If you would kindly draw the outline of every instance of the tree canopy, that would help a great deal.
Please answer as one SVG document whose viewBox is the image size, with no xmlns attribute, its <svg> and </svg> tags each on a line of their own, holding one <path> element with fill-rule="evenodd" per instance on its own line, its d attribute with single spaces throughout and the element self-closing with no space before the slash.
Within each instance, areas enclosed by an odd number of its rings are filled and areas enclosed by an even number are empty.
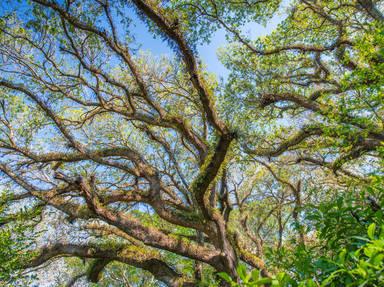
<svg viewBox="0 0 384 287">
<path fill-rule="evenodd" d="M 202 1 L 188 0 L 33 0 L 28 1 L 8 1 L 0 15 L 0 175 L 1 202 L 0 262 L 8 262 L 0 272 L 0 281 L 11 286 L 24 286 L 37 279 L 23 276 L 46 268 L 57 258 L 65 258 L 60 268 L 71 277 L 63 284 L 74 286 L 81 280 L 106 286 L 238 286 L 360 286 L 353 283 L 382 286 L 384 269 L 383 175 L 384 141 L 384 27 L 383 0 L 289 0 L 282 22 L 269 35 L 254 39 L 243 31 L 251 23 L 267 24 L 284 4 L 277 0 Z M 220 58 L 230 73 L 227 80 L 218 80 L 214 73 L 208 72 L 197 51 L 198 46 L 209 41 L 216 30 L 226 31 L 228 44 L 219 51 Z M 145 22 L 150 33 L 171 48 L 172 55 L 153 55 L 140 47 L 140 36 L 133 33 L 134 20 Z M 246 269 L 256 269 L 248 277 Z"/>
</svg>

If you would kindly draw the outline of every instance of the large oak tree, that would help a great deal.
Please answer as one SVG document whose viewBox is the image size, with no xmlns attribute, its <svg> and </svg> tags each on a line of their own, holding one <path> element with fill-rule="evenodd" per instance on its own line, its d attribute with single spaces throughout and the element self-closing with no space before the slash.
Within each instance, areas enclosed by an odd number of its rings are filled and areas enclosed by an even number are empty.
<svg viewBox="0 0 384 287">
<path fill-rule="evenodd" d="M 56 227 L 58 233 L 64 224 L 75 230 L 66 239 L 39 246 L 24 268 L 37 267 L 54 258 L 71 256 L 94 260 L 85 274 L 91 282 L 97 282 L 104 268 L 114 261 L 143 269 L 168 286 L 196 286 L 206 266 L 236 278 L 236 267 L 241 261 L 261 271 L 263 277 L 272 277 L 274 272 L 263 259 L 263 244 L 282 246 L 285 232 L 293 232 L 302 245 L 306 241 L 299 214 L 303 199 L 303 180 L 307 187 L 332 177 L 332 187 L 350 180 L 365 184 L 382 165 L 384 132 L 383 127 L 383 15 L 380 11 L 381 1 L 293 1 L 286 18 L 272 34 L 264 38 L 252 39 L 244 35 L 241 27 L 249 22 L 265 23 L 279 9 L 280 1 L 221 1 L 93 0 L 73 1 L 33 0 L 28 3 L 10 5 L 0 21 L 0 97 L 1 101 L 0 158 L 1 183 L 5 191 L 3 205 L 7 207 L 4 225 L 18 218 L 18 207 L 24 206 L 23 214 L 30 220 L 37 217 L 48 222 L 55 213 L 61 215 L 62 224 Z M 220 84 L 205 70 L 196 50 L 197 45 L 208 40 L 215 29 L 225 29 L 231 44 L 220 53 L 231 73 L 227 82 Z M 170 46 L 175 56 L 153 56 L 139 49 L 140 36 L 132 33 L 132 21 L 138 17 L 145 22 L 150 32 Z M 182 272 L 170 254 L 194 262 L 194 273 Z M 295 229 L 287 227 L 290 220 L 296 225 Z"/>
</svg>

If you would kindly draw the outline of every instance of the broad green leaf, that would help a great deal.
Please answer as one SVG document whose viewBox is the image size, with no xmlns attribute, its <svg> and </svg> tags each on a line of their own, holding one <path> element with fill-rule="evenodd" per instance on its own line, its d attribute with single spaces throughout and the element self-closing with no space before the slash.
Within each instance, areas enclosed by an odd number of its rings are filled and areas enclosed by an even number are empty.
<svg viewBox="0 0 384 287">
<path fill-rule="evenodd" d="M 369 225 L 367 232 L 369 238 L 373 240 L 375 237 L 376 224 L 374 223 L 373 223 Z"/>
</svg>

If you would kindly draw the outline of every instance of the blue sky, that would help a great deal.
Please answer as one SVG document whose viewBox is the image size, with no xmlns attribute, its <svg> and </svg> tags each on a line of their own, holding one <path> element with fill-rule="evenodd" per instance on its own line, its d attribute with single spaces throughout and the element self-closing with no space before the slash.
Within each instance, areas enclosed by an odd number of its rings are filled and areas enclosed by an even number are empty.
<svg viewBox="0 0 384 287">
<path fill-rule="evenodd" d="M 228 76 L 229 72 L 218 59 L 217 50 L 221 47 L 225 46 L 227 43 L 224 30 L 217 30 L 212 36 L 210 43 L 197 46 L 199 55 L 205 64 L 206 64 L 209 71 L 214 73 L 219 77 L 223 77 L 224 79 Z M 134 33 L 138 42 L 141 44 L 144 50 L 148 50 L 157 55 L 172 53 L 166 43 L 162 42 L 159 38 L 155 38 L 149 33 L 145 24 L 136 18 L 134 22 L 135 26 L 135 30 Z M 283 0 L 279 10 L 268 22 L 266 26 L 254 23 L 249 23 L 243 30 L 244 34 L 249 35 L 254 39 L 258 37 L 266 35 L 273 31 L 286 16 L 285 10 L 291 0 Z"/>
<path fill-rule="evenodd" d="M 205 45 L 201 45 L 198 50 L 199 54 L 207 66 L 208 70 L 215 73 L 219 76 L 224 78 L 230 73 L 222 64 L 219 60 L 217 56 L 217 52 L 218 48 L 225 46 L 227 42 L 225 38 L 225 30 L 219 30 L 214 34 L 210 43 Z M 247 25 L 244 30 L 245 34 L 251 35 L 252 39 L 269 34 L 270 32 L 274 30 L 277 26 L 285 17 L 279 13 L 274 16 L 268 23 L 266 26 L 254 23 Z"/>
<path fill-rule="evenodd" d="M 198 52 L 201 59 L 206 64 L 209 71 L 214 73 L 219 77 L 223 77 L 224 79 L 228 76 L 229 72 L 220 62 L 217 56 L 217 52 L 218 48 L 225 46 L 227 43 L 224 30 L 217 30 L 212 36 L 210 43 L 204 44 L 198 46 Z M 155 55 L 169 54 L 173 53 L 168 46 L 159 38 L 154 38 L 145 25 L 138 17 L 129 13 L 129 16 L 133 18 L 133 23 L 135 27 L 133 33 L 135 34 L 137 42 L 139 42 L 144 50 L 148 50 Z M 283 0 L 279 10 L 268 22 L 266 26 L 254 23 L 250 23 L 242 30 L 246 35 L 250 35 L 254 39 L 268 34 L 275 29 L 280 22 L 284 19 L 286 8 L 290 2 L 290 0 Z M 19 2 L 13 1 L 0 1 L 0 16 L 10 11 L 17 11 L 22 18 L 28 17 L 30 6 L 23 1 Z"/>
</svg>

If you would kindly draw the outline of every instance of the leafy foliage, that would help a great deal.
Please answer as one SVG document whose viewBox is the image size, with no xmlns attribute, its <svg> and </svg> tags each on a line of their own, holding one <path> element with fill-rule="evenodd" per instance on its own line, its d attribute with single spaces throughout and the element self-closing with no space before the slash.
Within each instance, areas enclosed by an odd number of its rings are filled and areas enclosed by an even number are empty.
<svg viewBox="0 0 384 287">
<path fill-rule="evenodd" d="M 237 270 L 240 280 L 239 284 L 224 273 L 219 273 L 220 277 L 234 286 L 262 286 L 266 283 L 279 287 L 300 286 L 381 286 L 384 282 L 384 230 L 383 209 L 379 207 L 383 205 L 382 179 L 378 178 L 372 186 L 366 187 L 357 194 L 353 192 L 341 195 L 336 194 L 336 199 L 332 198 L 328 201 L 323 201 L 318 206 L 307 206 L 307 223 L 309 227 L 308 233 L 316 232 L 320 242 L 311 243 L 307 242 L 307 246 L 299 245 L 290 250 L 286 248 L 267 254 L 271 261 L 281 272 L 271 279 L 259 278 L 259 270 L 254 270 L 248 274 L 246 265 L 239 265 Z"/>
<path fill-rule="evenodd" d="M 10 220 L 10 216 L 4 212 L 5 207 L 3 204 L 0 211 L 1 214 L 0 221 L 2 225 L 0 229 L 0 284 L 3 286 L 19 286 L 22 284 L 28 284 L 33 278 L 33 276 L 27 274 L 23 274 L 25 263 L 29 261 L 34 255 L 32 251 L 33 238 L 32 237 L 33 224 L 29 223 L 31 215 L 21 210 L 15 215 L 11 215 L 17 220 L 13 220 L 11 224 L 7 224 Z"/>
<path fill-rule="evenodd" d="M 384 67 L 383 0 L 297 0 L 291 1 L 269 0 L 115 0 L 21 0 L 1 2 L 0 28 L 0 187 L 4 194 L 1 202 L 0 259 L 0 279 L 9 284 L 18 284 L 22 273 L 41 266 L 53 276 L 51 261 L 62 258 L 56 262 L 66 275 L 57 282 L 72 285 L 80 280 L 103 286 L 122 284 L 177 287 L 229 285 L 240 286 L 380 286 L 382 282 L 384 129 Z M 216 75 L 207 71 L 196 47 L 211 40 L 216 31 L 225 32 L 227 45 L 220 50 L 220 59 L 230 72 L 228 78 L 218 80 Z M 141 49 L 141 41 L 154 36 L 171 48 L 166 55 L 154 55 Z M 255 38 L 245 30 L 267 24 L 279 14 L 281 22 L 267 35 Z"/>
</svg>

